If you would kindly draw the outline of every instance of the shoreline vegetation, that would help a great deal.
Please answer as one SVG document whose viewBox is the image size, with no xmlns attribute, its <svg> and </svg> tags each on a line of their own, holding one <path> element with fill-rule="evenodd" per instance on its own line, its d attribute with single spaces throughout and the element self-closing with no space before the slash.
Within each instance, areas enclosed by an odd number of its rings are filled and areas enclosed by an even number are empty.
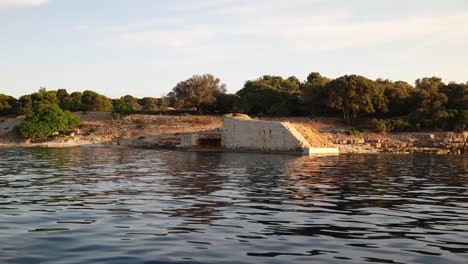
<svg viewBox="0 0 468 264">
<path fill-rule="evenodd" d="M 226 94 L 226 87 L 219 78 L 209 74 L 194 76 L 177 84 L 167 95 L 160 98 L 148 97 L 138 98 L 128 95 L 115 99 L 90 91 L 68 93 L 66 89 L 48 90 L 41 88 L 38 92 L 16 98 L 0 93 L 0 146 L 123 146 L 172 148 L 179 142 L 181 133 L 220 129 L 223 113 L 243 113 L 265 120 L 287 121 L 315 128 L 345 153 L 374 153 L 378 152 L 407 153 L 417 152 L 467 154 L 468 98 L 468 83 L 443 83 L 440 77 L 419 78 L 413 86 L 405 82 L 379 79 L 373 80 L 357 75 L 346 75 L 332 80 L 312 71 L 303 82 L 293 76 L 287 78 L 266 75 L 254 80 L 250 80 L 235 94 Z"/>
</svg>

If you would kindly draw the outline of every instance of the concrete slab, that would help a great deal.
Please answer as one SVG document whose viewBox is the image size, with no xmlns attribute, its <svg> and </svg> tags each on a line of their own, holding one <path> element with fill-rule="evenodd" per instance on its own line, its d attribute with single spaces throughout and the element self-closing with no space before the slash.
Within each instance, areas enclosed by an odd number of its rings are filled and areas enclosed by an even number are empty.
<svg viewBox="0 0 468 264">
<path fill-rule="evenodd" d="M 328 155 L 330 154 L 334 154 L 338 155 L 339 153 L 339 148 L 304 148 L 302 154 L 305 155 L 320 155 L 324 154 Z"/>
</svg>

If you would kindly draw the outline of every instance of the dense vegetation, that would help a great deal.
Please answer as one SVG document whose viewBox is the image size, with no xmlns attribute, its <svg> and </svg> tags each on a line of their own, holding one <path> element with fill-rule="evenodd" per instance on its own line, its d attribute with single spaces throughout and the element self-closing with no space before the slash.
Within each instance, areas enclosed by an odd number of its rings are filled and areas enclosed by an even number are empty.
<svg viewBox="0 0 468 264">
<path fill-rule="evenodd" d="M 325 77 L 313 71 L 303 82 L 293 76 L 286 78 L 266 75 L 254 80 L 248 80 L 236 94 L 226 94 L 225 86 L 220 79 L 212 75 L 197 75 L 179 83 L 163 98 L 146 97 L 141 99 L 128 95 L 116 99 L 112 99 L 92 91 L 74 92 L 70 94 L 64 89 L 53 91 L 42 90 L 38 93 L 23 96 L 18 99 L 0 93 L 0 115 L 16 115 L 26 114 L 28 120 L 33 116 L 35 102 L 39 100 L 58 106 L 59 110 L 78 111 L 113 111 L 116 117 L 133 113 L 145 113 L 156 114 L 170 111 L 215 114 L 239 112 L 260 116 L 339 116 L 349 124 L 354 124 L 360 117 L 373 118 L 376 131 L 413 131 L 423 129 L 456 130 L 465 130 L 468 123 L 468 83 L 443 83 L 441 78 L 433 77 L 417 79 L 414 86 L 405 82 L 379 79 L 373 80 L 357 75 L 347 75 L 334 79 Z"/>
<path fill-rule="evenodd" d="M 30 96 L 31 100 L 29 102 L 31 103 L 30 108 L 25 117 L 25 121 L 18 126 L 17 130 L 20 136 L 24 138 L 39 138 L 51 136 L 53 133 L 66 130 L 81 123 L 80 119 L 74 115 L 69 111 L 63 110 L 59 107 L 56 93 L 48 92 L 44 89 L 42 89 Z"/>
</svg>

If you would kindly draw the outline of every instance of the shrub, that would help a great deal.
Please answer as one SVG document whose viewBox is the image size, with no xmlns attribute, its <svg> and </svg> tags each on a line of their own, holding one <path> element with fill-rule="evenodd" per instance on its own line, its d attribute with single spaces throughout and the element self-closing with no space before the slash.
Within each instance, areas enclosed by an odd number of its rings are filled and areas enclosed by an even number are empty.
<svg viewBox="0 0 468 264">
<path fill-rule="evenodd" d="M 117 112 L 113 112 L 113 119 L 116 120 L 120 120 L 121 118 L 121 114 Z"/>
<path fill-rule="evenodd" d="M 387 132 L 387 127 L 386 120 L 380 119 L 379 119 L 375 121 L 374 126 L 375 131 L 380 133 L 385 132 Z"/>
<path fill-rule="evenodd" d="M 21 137 L 26 138 L 35 138 L 48 137 L 52 135 L 53 133 L 66 130 L 81 123 L 81 120 L 70 112 L 61 110 L 58 105 L 54 104 L 39 104 L 27 115 L 25 121 L 17 127 L 17 131 Z"/>
<path fill-rule="evenodd" d="M 360 136 L 362 132 L 362 130 L 354 128 L 352 130 L 351 128 L 348 132 L 348 135 L 355 136 Z"/>
<path fill-rule="evenodd" d="M 379 119 L 375 121 L 374 128 L 377 132 L 383 132 L 402 131 L 406 131 L 412 128 L 414 129 L 408 121 L 404 118 L 394 118 L 390 119 Z"/>
</svg>

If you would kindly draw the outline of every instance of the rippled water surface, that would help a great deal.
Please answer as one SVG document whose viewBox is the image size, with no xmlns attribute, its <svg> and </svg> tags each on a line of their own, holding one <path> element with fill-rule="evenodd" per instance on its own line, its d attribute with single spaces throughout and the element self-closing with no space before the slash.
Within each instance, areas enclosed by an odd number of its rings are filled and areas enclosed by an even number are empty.
<svg viewBox="0 0 468 264">
<path fill-rule="evenodd" d="M 468 263 L 468 158 L 463 156 L 407 155 L 344 155 L 328 157 L 307 157 L 255 154 L 221 153 L 196 153 L 154 150 L 81 148 L 63 149 L 34 149 L 2 148 L 0 154 L 0 262 L 25 263 L 306 263 Z"/>
</svg>

